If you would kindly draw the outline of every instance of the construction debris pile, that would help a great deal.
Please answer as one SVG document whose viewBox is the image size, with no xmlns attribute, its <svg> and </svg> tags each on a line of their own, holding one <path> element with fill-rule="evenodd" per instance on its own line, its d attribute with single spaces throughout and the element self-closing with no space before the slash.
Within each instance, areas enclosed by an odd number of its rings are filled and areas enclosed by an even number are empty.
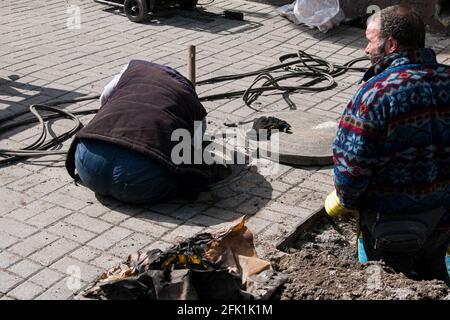
<svg viewBox="0 0 450 320">
<path fill-rule="evenodd" d="M 229 227 L 220 229 L 212 233 L 203 233 L 193 237 L 175 246 L 164 252 L 157 249 L 146 253 L 138 252 L 130 255 L 125 263 L 119 265 L 102 274 L 93 286 L 82 294 L 86 297 L 114 300 L 118 299 L 159 300 L 175 299 L 184 300 L 240 300 L 269 299 L 276 289 L 287 280 L 287 275 L 273 271 L 269 261 L 258 258 L 253 242 L 253 234 L 245 225 L 245 216 Z"/>
</svg>

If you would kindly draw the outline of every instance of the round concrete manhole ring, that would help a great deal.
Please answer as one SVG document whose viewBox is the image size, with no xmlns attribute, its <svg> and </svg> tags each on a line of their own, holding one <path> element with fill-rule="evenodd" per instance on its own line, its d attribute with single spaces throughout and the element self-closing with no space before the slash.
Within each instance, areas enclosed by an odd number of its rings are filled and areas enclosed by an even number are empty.
<svg viewBox="0 0 450 320">
<path fill-rule="evenodd" d="M 251 120 L 258 117 L 253 117 L 242 122 L 248 122 L 239 126 L 238 131 L 242 138 L 246 139 L 249 146 L 255 150 L 258 149 L 260 157 L 264 157 L 285 164 L 306 166 L 323 165 L 332 165 L 332 145 L 338 126 L 337 120 L 305 112 L 301 111 L 281 111 L 283 112 L 262 113 L 257 116 L 269 116 L 278 118 L 287 122 L 291 125 L 291 133 L 279 132 L 272 135 L 270 141 L 257 141 L 252 139 L 248 139 L 247 133 L 252 129 L 253 122 Z M 278 146 L 274 148 L 274 142 L 278 140 L 279 142 Z"/>
</svg>

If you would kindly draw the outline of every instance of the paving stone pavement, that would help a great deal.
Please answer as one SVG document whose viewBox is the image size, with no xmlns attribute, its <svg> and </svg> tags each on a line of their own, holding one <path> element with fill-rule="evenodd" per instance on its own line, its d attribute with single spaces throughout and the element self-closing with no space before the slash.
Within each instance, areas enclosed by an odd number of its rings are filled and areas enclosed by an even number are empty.
<svg viewBox="0 0 450 320">
<path fill-rule="evenodd" d="M 259 254 L 266 259 L 271 251 L 265 248 L 275 245 L 303 219 L 322 205 L 325 196 L 332 188 L 332 173 L 330 167 L 294 168 L 283 165 L 270 174 L 262 170 L 267 163 L 261 162 L 238 171 L 233 177 L 205 192 L 193 203 L 177 200 L 158 205 L 132 206 L 96 196 L 85 188 L 74 185 L 64 168 L 61 155 L 48 157 L 0 169 L 0 299 L 78 299 L 80 291 L 100 273 L 125 259 L 128 253 L 141 249 L 166 248 L 198 232 L 208 231 L 245 215 L 249 216 L 248 226 L 254 233 Z M 0 8 L 0 120 L 27 109 L 30 104 L 85 96 L 100 93 L 104 85 L 131 59 L 143 59 L 169 65 L 186 74 L 187 46 L 197 46 L 197 79 L 253 70 L 275 64 L 280 55 L 301 49 L 336 63 L 342 63 L 363 55 L 364 30 L 342 26 L 325 34 L 292 24 L 278 15 L 274 6 L 236 0 L 217 0 L 192 12 L 172 10 L 151 16 L 145 24 L 131 23 L 123 14 L 92 1 L 18 0 L 4 2 Z M 352 72 L 338 78 L 338 87 L 326 92 L 263 96 L 259 101 L 261 110 L 281 111 L 293 108 L 337 119 L 354 92 L 361 74 Z M 247 108 L 240 98 L 203 103 L 208 111 L 208 130 L 224 129 L 223 123 L 256 115 L 255 111 Z M 20 147 L 36 138 L 37 127 L 16 129 L 1 136 L 0 147 L 9 148 Z M 245 88 L 250 84 L 248 78 L 236 81 L 196 87 L 200 96 Z M 431 36 L 427 43 L 436 50 L 440 62 L 450 64 L 450 39 Z M 80 7 L 81 19 L 80 29 L 74 28 L 66 3 Z M 245 21 L 223 19 L 220 14 L 227 8 L 245 12 Z M 99 107 L 98 101 L 86 101 L 65 106 L 68 111 Z M 72 127 L 70 121 L 58 120 L 51 123 L 51 129 L 58 133 Z M 85 124 L 92 116 L 83 116 L 82 120 Z M 69 142 L 65 142 L 61 148 L 67 148 Z"/>
</svg>

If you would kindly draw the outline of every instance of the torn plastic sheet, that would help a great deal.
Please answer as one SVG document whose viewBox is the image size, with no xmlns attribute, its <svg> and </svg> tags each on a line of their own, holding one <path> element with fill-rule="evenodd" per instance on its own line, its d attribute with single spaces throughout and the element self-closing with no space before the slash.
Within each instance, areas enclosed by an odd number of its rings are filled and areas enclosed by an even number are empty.
<svg viewBox="0 0 450 320">
<path fill-rule="evenodd" d="M 325 33 L 337 26 L 343 21 L 345 20 L 345 15 L 340 6 L 339 0 L 297 0 L 292 3 L 282 6 L 277 9 L 281 16 L 285 17 L 295 24 L 299 24 L 303 23 L 312 28 L 317 27 L 320 31 Z"/>
<path fill-rule="evenodd" d="M 211 233 L 203 233 L 190 238 L 163 252 L 157 249 L 146 252 L 139 252 L 129 255 L 127 261 L 103 273 L 90 289 L 83 292 L 84 297 L 115 300 L 119 299 L 172 300 L 238 300 L 269 299 L 278 287 L 287 281 L 287 275 L 273 270 L 269 261 L 261 259 L 257 256 L 253 241 L 253 234 L 245 225 L 245 217 L 234 222 L 230 227 L 223 228 Z"/>
</svg>

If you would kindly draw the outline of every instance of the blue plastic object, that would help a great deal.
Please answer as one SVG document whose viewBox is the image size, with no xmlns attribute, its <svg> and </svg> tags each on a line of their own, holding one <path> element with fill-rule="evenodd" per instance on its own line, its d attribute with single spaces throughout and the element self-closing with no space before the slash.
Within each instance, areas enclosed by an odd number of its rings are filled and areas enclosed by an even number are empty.
<svg viewBox="0 0 450 320">
<path fill-rule="evenodd" d="M 358 241 L 358 259 L 361 264 L 363 264 L 368 262 L 368 260 L 364 247 L 362 238 L 359 238 Z"/>
<path fill-rule="evenodd" d="M 447 270 L 450 277 L 450 256 L 448 255 L 446 255 L 446 262 Z"/>
</svg>

